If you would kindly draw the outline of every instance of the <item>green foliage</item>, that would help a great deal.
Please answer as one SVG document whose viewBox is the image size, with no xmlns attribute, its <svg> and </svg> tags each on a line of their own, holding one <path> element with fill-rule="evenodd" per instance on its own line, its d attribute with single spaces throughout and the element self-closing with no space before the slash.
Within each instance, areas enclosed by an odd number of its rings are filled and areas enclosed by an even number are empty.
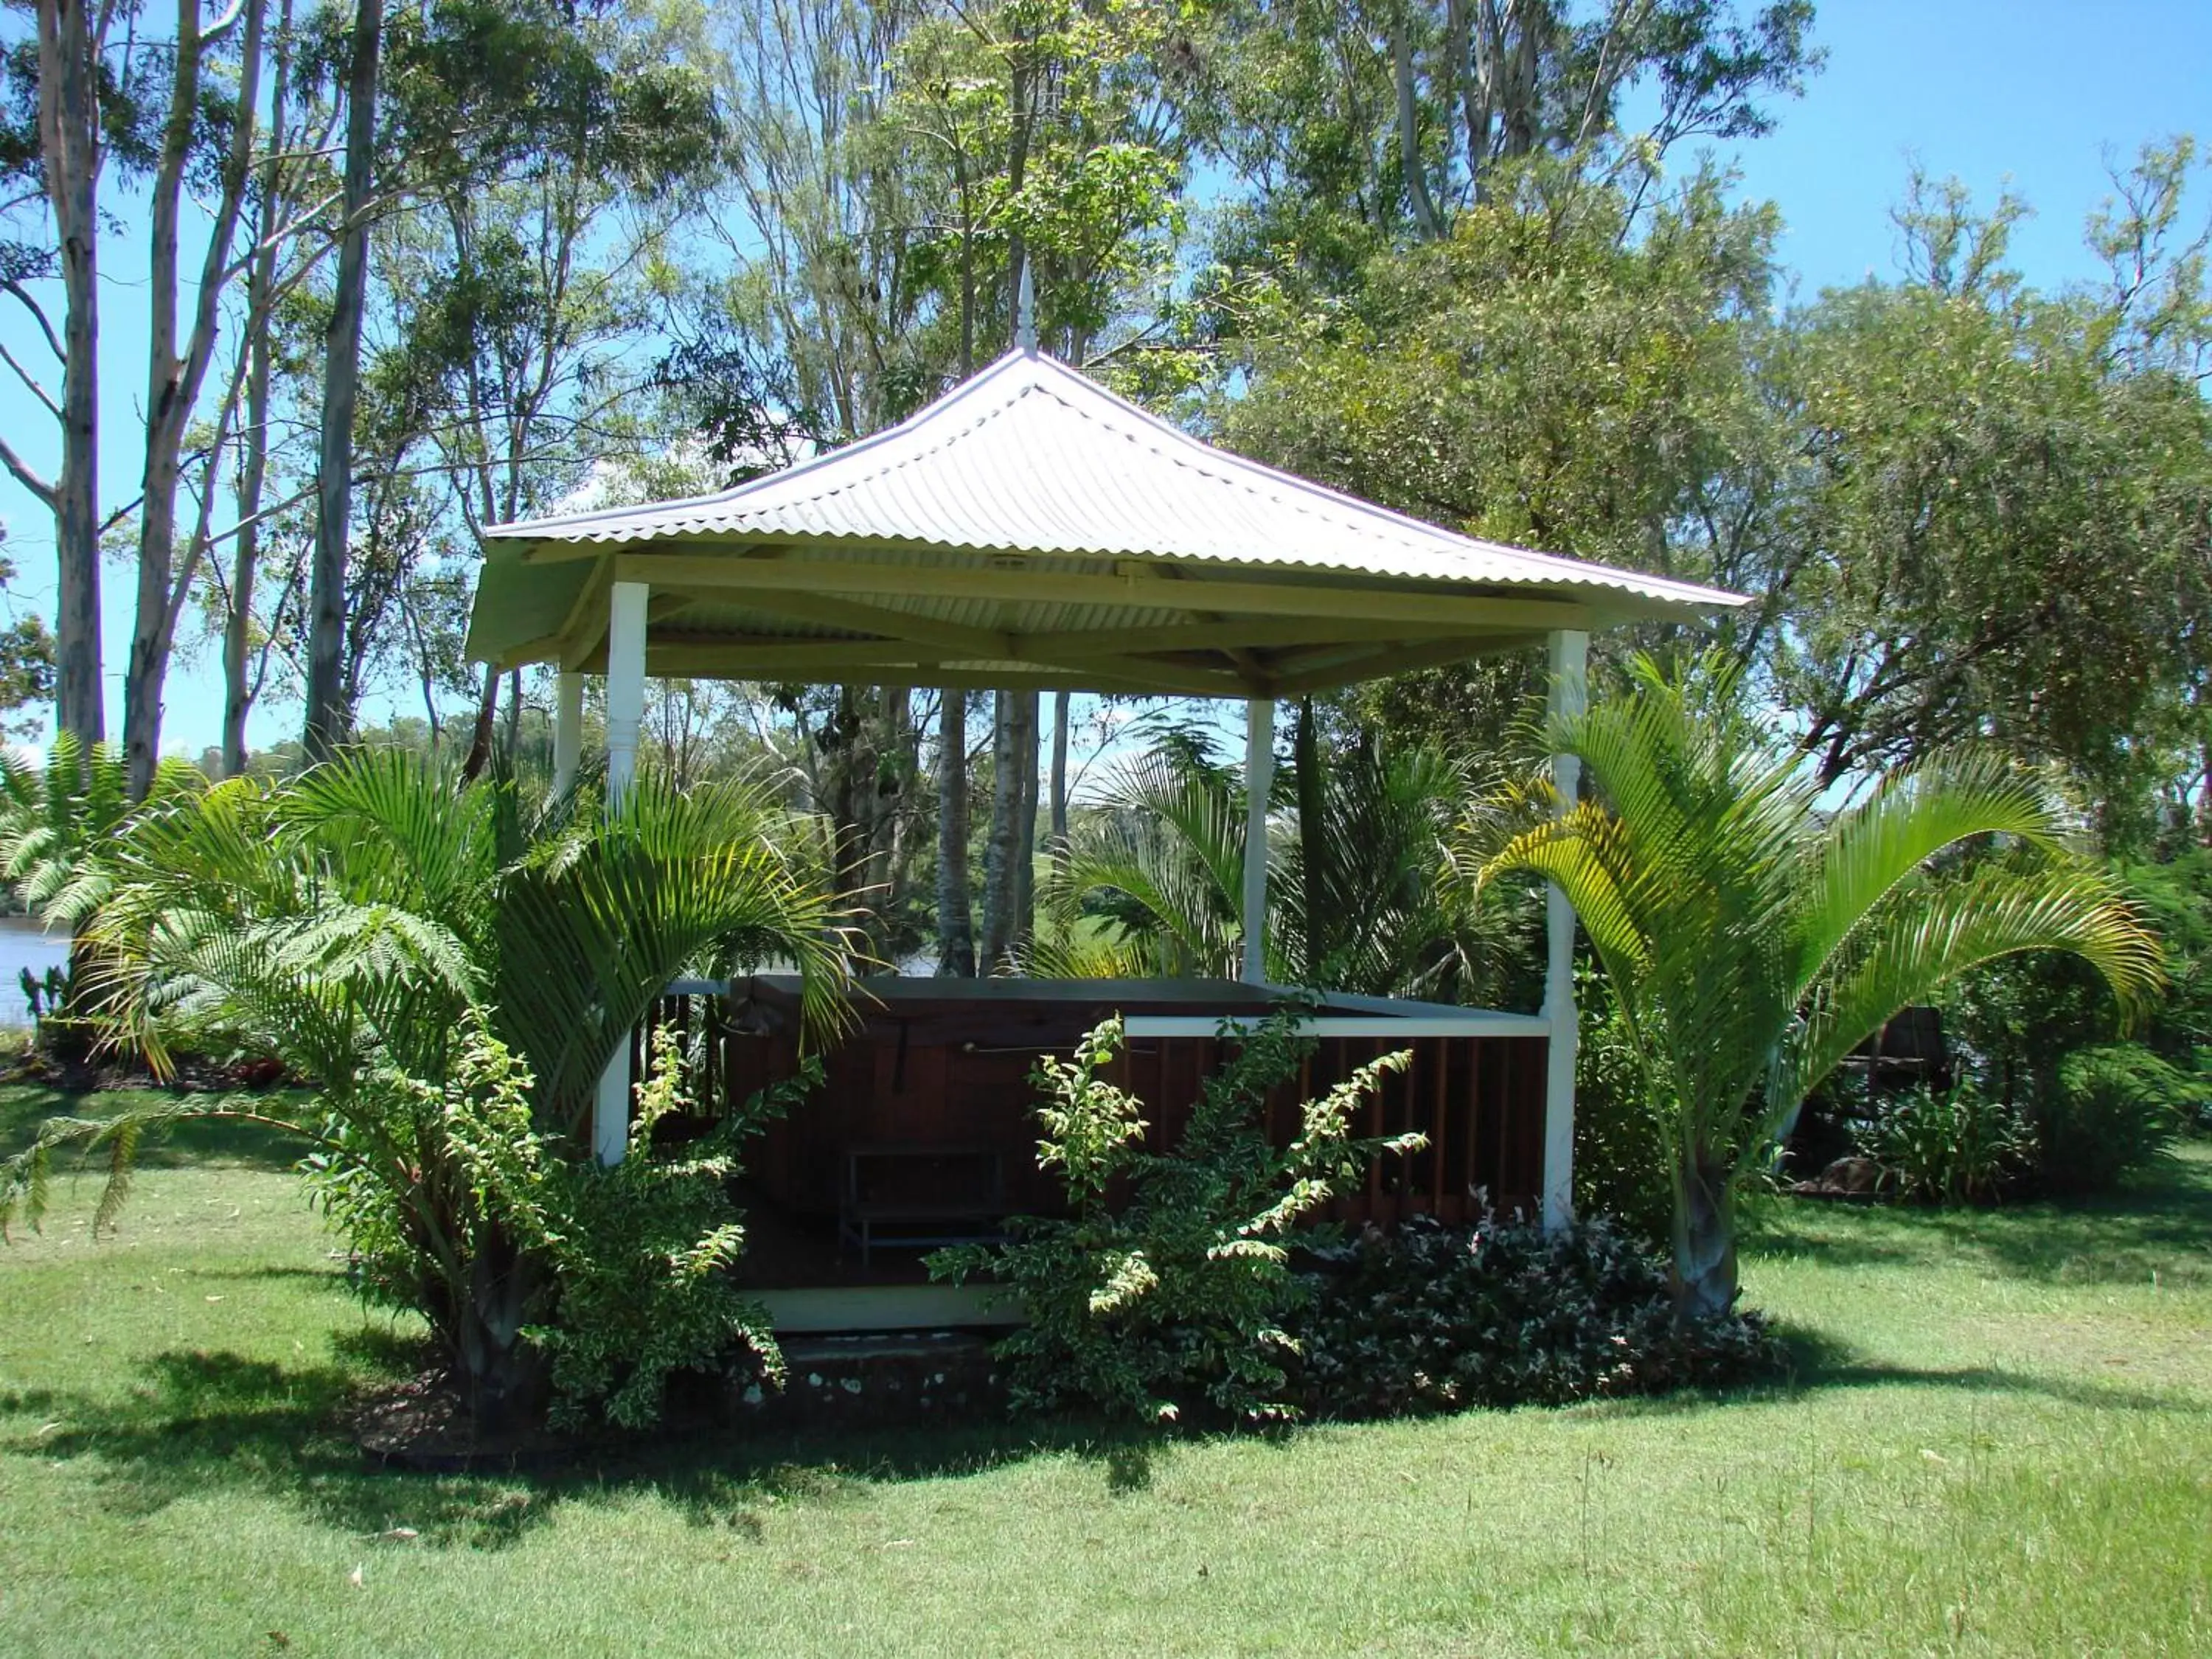
<svg viewBox="0 0 2212 1659">
<path fill-rule="evenodd" d="M 111 891 L 115 874 L 112 856 L 130 826 L 173 802 L 196 793 L 204 781 L 194 768 L 172 757 L 160 763 L 144 801 L 131 799 L 126 760 L 116 744 L 83 744 L 73 733 L 58 734 L 43 767 L 32 766 L 13 752 L 0 751 L 0 878 L 11 884 L 27 908 L 46 923 L 75 929 L 93 915 Z"/>
<path fill-rule="evenodd" d="M 1077 823 L 1069 856 L 1047 897 L 1063 935 L 1072 935 L 1086 919 L 1102 926 L 1120 976 L 1232 976 L 1237 970 L 1241 943 L 1241 885 L 1247 814 L 1242 780 L 1191 734 L 1170 732 L 1164 740 L 1121 763 L 1104 789 L 1102 803 Z"/>
<path fill-rule="evenodd" d="M 1514 955 L 1491 915 L 1456 908 L 1436 878 L 1445 834 L 1466 788 L 1468 771 L 1431 746 L 1392 746 L 1363 738 L 1327 754 L 1320 743 L 1301 744 L 1295 764 L 1275 773 L 1276 815 L 1290 822 L 1268 858 L 1267 967 L 1271 981 L 1382 995 L 1445 996 L 1496 987 Z M 1121 976 L 1234 975 L 1241 957 L 1243 856 L 1249 817 L 1242 776 L 1215 757 L 1200 733 L 1169 730 L 1158 743 L 1119 765 L 1100 802 L 1077 822 L 1069 856 L 1048 896 L 1054 929 L 1032 967 L 1053 974 L 1104 968 Z M 1077 939 L 1089 926 L 1095 941 L 1088 953 L 1052 941 Z"/>
<path fill-rule="evenodd" d="M 1118 1018 L 1088 1033 L 1069 1062 L 1048 1055 L 1036 1069 L 1041 1166 L 1061 1175 L 1071 1215 L 1014 1218 L 1008 1243 L 947 1249 L 930 1258 L 932 1275 L 959 1283 L 987 1273 L 1021 1300 L 1029 1321 L 998 1346 L 1016 1409 L 1041 1412 L 1078 1401 L 1139 1420 L 1170 1420 L 1199 1400 L 1240 1421 L 1291 1416 L 1297 1403 L 1285 1365 L 1295 1345 L 1282 1325 L 1302 1291 L 1290 1264 L 1290 1230 L 1380 1156 L 1417 1149 L 1421 1137 L 1355 1138 L 1349 1133 L 1354 1110 L 1409 1054 L 1383 1055 L 1300 1110 L 1300 1130 L 1286 1148 L 1273 1147 L 1260 1124 L 1267 1094 L 1295 1076 L 1310 1042 L 1298 1036 L 1295 1009 L 1241 1035 L 1230 1062 L 1206 1083 L 1174 1149 L 1162 1155 L 1145 1151 L 1140 1103 L 1101 1075 L 1123 1045 Z"/>
<path fill-rule="evenodd" d="M 2102 1107 L 2084 1108 L 2068 1076 L 2109 1073 L 2123 1055 L 2142 1086 L 2133 1091 L 2166 1101 L 2180 1124 L 2212 1123 L 2212 1087 L 2203 1075 L 2201 1059 L 2212 1038 L 2212 860 L 2200 848 L 2164 864 L 2118 863 L 2115 872 L 2160 939 L 2166 970 L 2164 987 L 2130 1031 L 2142 1047 L 2118 1042 L 2123 1030 L 2093 973 L 2076 958 L 2035 954 L 1990 964 L 1962 980 L 1946 1006 L 1946 1016 L 1968 1066 L 1984 1090 L 2001 1096 L 2034 1124 L 2048 1146 L 2038 1160 L 2039 1179 L 2054 1190 L 2091 1190 L 2105 1185 L 2140 1158 L 2136 1152 L 2108 1159 L 2097 1132 L 2075 1126 L 2083 1109 L 2117 1114 L 2115 1149 L 2137 1145 L 2139 1115 L 2127 1108 L 2128 1091 L 2101 1087 Z"/>
<path fill-rule="evenodd" d="M 2190 1109 L 2203 1101 L 2203 1085 L 2139 1044 L 2118 1043 L 2087 1048 L 2070 1054 L 2061 1062 L 2056 1087 L 2034 1097 L 2027 1107 L 2038 1151 L 2039 1178 L 2048 1191 L 2090 1194 L 2107 1190 L 2166 1154 Z"/>
<path fill-rule="evenodd" d="M 1734 672 L 1713 657 L 1679 680 L 1640 659 L 1626 691 L 1553 723 L 1548 745 L 1583 759 L 1594 793 L 1569 807 L 1542 775 L 1506 805 L 1528 814 L 1528 826 L 1496 853 L 1488 823 L 1471 825 L 1462 861 L 1477 891 L 1505 874 L 1535 874 L 1557 883 L 1572 902 L 1618 1002 L 1647 1099 L 1667 1103 L 1675 1268 L 1684 1316 L 1723 1314 L 1735 1295 L 1734 1200 L 1736 1184 L 1765 1159 L 1778 1127 L 1834 1067 L 1902 1006 L 1926 1000 L 1980 963 L 2031 950 L 2069 950 L 2087 961 L 2124 1000 L 2143 1001 L 2160 982 L 2157 945 L 2112 878 L 2074 850 L 2068 823 L 2034 781 L 1988 751 L 1951 751 L 1898 772 L 1838 814 L 1816 811 L 1822 784 L 1779 738 L 1739 709 Z M 1963 855 L 1990 836 L 2008 843 L 2003 856 Z"/>
<path fill-rule="evenodd" d="M 1940 1204 L 1991 1202 L 2033 1161 L 2037 1146 L 2034 1131 L 2014 1108 L 1967 1081 L 1941 1091 L 1921 1086 L 1873 1102 L 1871 1115 L 1855 1129 L 1854 1139 L 1860 1154 L 1880 1165 L 1885 1187 L 1905 1200 Z"/>
<path fill-rule="evenodd" d="M 1291 1321 L 1299 1349 L 1299 1376 L 1308 1408 L 1319 1415 L 1364 1417 L 1540 1404 L 1655 1393 L 1690 1386 L 1718 1386 L 1772 1374 L 1781 1367 L 1782 1350 L 1759 1315 L 1739 1313 L 1682 1328 L 1674 1319 L 1665 1263 L 1644 1244 L 1601 1218 L 1551 1233 L 1534 1224 L 1444 1225 L 1428 1217 L 1413 1217 L 1388 1234 L 1372 1229 L 1342 1244 L 1313 1249 L 1315 1295 Z"/>
<path fill-rule="evenodd" d="M 1272 884 L 1270 930 L 1283 961 L 1279 981 L 1371 994 L 1445 998 L 1482 981 L 1493 964 L 1495 940 L 1461 927 L 1436 876 L 1445 833 L 1466 788 L 1468 772 L 1432 746 L 1385 744 L 1369 732 L 1342 746 L 1322 744 L 1316 732 L 1303 739 L 1289 781 L 1297 802 L 1287 845 L 1276 854 L 1281 878 Z"/>
<path fill-rule="evenodd" d="M 433 766 L 405 753 L 354 751 L 286 782 L 236 779 L 139 816 L 106 855 L 115 876 L 89 927 L 103 962 L 101 1017 L 159 1060 L 177 1042 L 273 1059 L 317 1090 L 320 1121 L 311 1125 L 319 1195 L 356 1243 L 369 1293 L 422 1312 L 485 1419 L 534 1405 L 540 1352 L 555 1354 L 571 1401 L 610 1390 L 616 1420 L 635 1420 L 667 1365 L 691 1363 L 722 1316 L 712 1267 L 738 1244 L 703 1191 L 734 1145 L 702 1148 L 698 1170 L 654 1167 L 606 1177 L 589 1164 L 588 1122 L 595 1080 L 673 976 L 696 966 L 774 959 L 799 967 L 811 1030 L 826 1030 L 838 1005 L 837 912 L 804 851 L 810 842 L 757 785 L 732 783 L 679 795 L 658 781 L 640 779 L 612 814 L 526 824 L 511 783 L 453 784 Z M 525 1328 L 563 1330 L 568 1274 L 588 1323 L 571 1343 L 525 1344 Z"/>
<path fill-rule="evenodd" d="M 2172 374 L 2119 348 L 2134 326 L 2102 296 L 2049 297 L 2026 288 L 2004 267 L 2007 234 L 2025 208 L 2009 198 L 1977 216 L 1960 189 L 1917 179 L 1898 220 L 1905 234 L 1909 280 L 1831 292 L 1807 311 L 1781 343 L 1777 371 L 1793 387 L 1803 466 L 1792 523 L 1805 542 L 1791 584 L 1795 628 L 1778 638 L 1777 690 L 1808 719 L 1803 741 L 1829 775 L 1885 765 L 1968 737 L 1992 740 L 2033 761 L 2060 761 L 2089 785 L 2114 835 L 2150 792 L 2140 769 L 2166 761 L 2149 737 L 2187 667 L 2205 591 L 2197 529 L 2212 499 L 2212 421 L 2192 376 Z M 2147 283 L 2148 268 L 2114 281 Z"/>
<path fill-rule="evenodd" d="M 744 1250 L 744 1231 L 728 1194 L 743 1139 L 819 1083 L 818 1069 L 732 1108 L 707 1135 L 669 1152 L 655 1148 L 652 1129 L 668 1113 L 688 1109 L 674 1033 L 656 1029 L 624 1161 L 611 1169 L 564 1157 L 531 1126 L 528 1077 L 505 1050 L 487 1041 L 466 1055 L 458 1108 L 450 1094 L 447 1121 L 477 1204 L 548 1267 L 548 1307 L 521 1334 L 549 1355 L 556 1426 L 602 1420 L 623 1428 L 647 1428 L 659 1419 L 667 1376 L 675 1370 L 747 1370 L 780 1385 L 784 1368 L 765 1311 L 738 1292 L 729 1273 Z"/>
<path fill-rule="evenodd" d="M 1577 1057 L 1574 1166 L 1576 1214 L 1605 1218 L 1631 1237 L 1657 1242 L 1668 1237 L 1672 1209 L 1668 1109 L 1646 1089 L 1626 1019 L 1601 974 L 1578 968 L 1576 993 L 1581 1018 Z"/>
</svg>

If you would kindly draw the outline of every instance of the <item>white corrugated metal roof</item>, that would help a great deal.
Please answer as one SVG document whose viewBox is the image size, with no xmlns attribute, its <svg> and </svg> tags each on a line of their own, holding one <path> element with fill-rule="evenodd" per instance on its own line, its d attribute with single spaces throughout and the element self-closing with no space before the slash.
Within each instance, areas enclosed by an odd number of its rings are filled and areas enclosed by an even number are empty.
<svg viewBox="0 0 2212 1659">
<path fill-rule="evenodd" d="M 1079 556 L 1158 559 L 1260 570 L 1331 572 L 1456 587 L 1512 588 L 1608 602 L 1631 614 L 1732 606 L 1743 601 L 1718 590 L 1463 537 L 1204 444 L 1038 351 L 1015 351 L 894 428 L 714 496 L 514 523 L 486 530 L 487 539 L 684 550 L 688 543 L 891 544 Z"/>
</svg>

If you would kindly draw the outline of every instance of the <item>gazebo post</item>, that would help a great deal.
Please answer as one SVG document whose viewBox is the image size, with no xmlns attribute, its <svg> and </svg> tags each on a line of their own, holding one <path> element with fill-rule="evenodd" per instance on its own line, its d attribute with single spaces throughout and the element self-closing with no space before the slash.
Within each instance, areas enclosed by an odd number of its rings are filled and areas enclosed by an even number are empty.
<svg viewBox="0 0 2212 1659">
<path fill-rule="evenodd" d="M 1247 738 L 1244 775 L 1248 794 L 1248 814 L 1242 875 L 1243 980 L 1252 984 L 1265 984 L 1268 805 L 1272 785 L 1274 703 L 1271 698 L 1254 698 L 1247 701 Z"/>
<path fill-rule="evenodd" d="M 563 669 L 557 673 L 554 729 L 552 791 L 556 797 L 573 785 L 580 759 L 583 678 L 580 672 Z"/>
<path fill-rule="evenodd" d="M 1559 1231 L 1571 1223 L 1575 1085 L 1579 1021 L 1572 978 L 1575 915 L 1562 890 L 1553 884 L 1547 890 L 1547 972 L 1541 1014 L 1549 1025 L 1543 1138 L 1542 1219 L 1547 1230 Z M 1554 718 L 1578 716 L 1587 705 L 1587 633 L 1561 629 L 1549 634 L 1549 710 Z M 1577 799 L 1582 763 L 1576 755 L 1558 752 L 1552 758 L 1553 781 L 1563 814 Z"/>
<path fill-rule="evenodd" d="M 643 709 L 648 584 L 619 580 L 611 586 L 607 660 L 607 811 L 617 811 L 633 780 Z M 621 1162 L 626 1151 L 631 1088 L 630 1051 L 628 1033 L 623 1033 L 599 1079 L 594 1103 L 592 1143 L 599 1163 L 609 1167 Z"/>
</svg>

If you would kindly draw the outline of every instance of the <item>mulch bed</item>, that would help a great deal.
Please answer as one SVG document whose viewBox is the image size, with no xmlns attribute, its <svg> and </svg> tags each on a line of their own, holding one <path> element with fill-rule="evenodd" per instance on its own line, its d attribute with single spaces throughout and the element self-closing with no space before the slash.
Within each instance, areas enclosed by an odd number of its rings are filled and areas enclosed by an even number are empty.
<svg viewBox="0 0 2212 1659">
<path fill-rule="evenodd" d="M 489 1436 L 474 1425 L 465 1398 L 445 1373 L 433 1370 L 366 1395 L 350 1413 L 349 1430 L 370 1462 L 380 1468 L 437 1474 L 538 1471 L 568 1465 L 604 1443 L 601 1440 L 532 1426 Z"/>
<path fill-rule="evenodd" d="M 184 1094 L 262 1092 L 289 1084 L 282 1065 L 271 1060 L 216 1060 L 196 1055 L 175 1055 L 170 1076 L 159 1079 L 137 1057 L 53 1055 L 28 1048 L 0 1067 L 0 1084 L 40 1086 L 73 1094 L 130 1090 L 150 1090 Z"/>
</svg>

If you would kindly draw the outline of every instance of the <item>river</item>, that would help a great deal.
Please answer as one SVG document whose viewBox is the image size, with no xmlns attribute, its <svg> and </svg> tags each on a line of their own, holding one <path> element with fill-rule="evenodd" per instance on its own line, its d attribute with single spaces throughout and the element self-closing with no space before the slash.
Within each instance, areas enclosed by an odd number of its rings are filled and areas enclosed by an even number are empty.
<svg viewBox="0 0 2212 1659">
<path fill-rule="evenodd" d="M 48 968 L 66 966 L 69 946 L 67 936 L 47 934 L 35 920 L 27 916 L 0 916 L 0 1028 L 23 1029 L 30 1024 L 30 1009 L 20 987 L 21 973 L 27 969 L 36 979 L 43 979 Z"/>
</svg>

